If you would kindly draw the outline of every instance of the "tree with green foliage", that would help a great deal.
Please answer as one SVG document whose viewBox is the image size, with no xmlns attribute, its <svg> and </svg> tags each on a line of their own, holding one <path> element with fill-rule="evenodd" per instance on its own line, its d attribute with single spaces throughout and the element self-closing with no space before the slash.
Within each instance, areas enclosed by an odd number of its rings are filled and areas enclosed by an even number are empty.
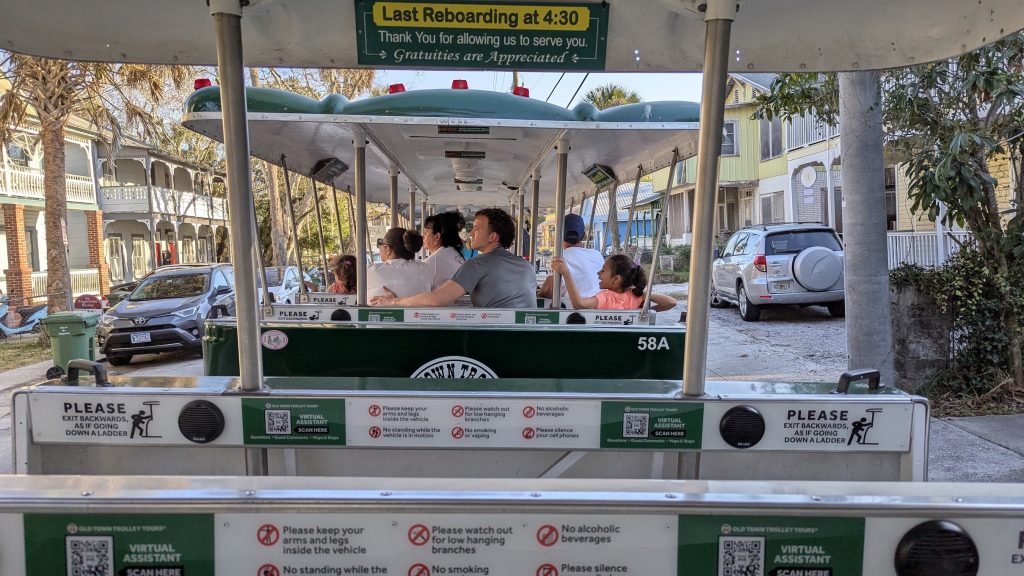
<svg viewBox="0 0 1024 576">
<path fill-rule="evenodd" d="M 583 101 L 588 102 L 600 110 L 616 106 L 627 104 L 637 103 L 641 101 L 637 92 L 617 84 L 610 83 L 608 84 L 596 87 L 588 91 L 584 94 Z"/>
<path fill-rule="evenodd" d="M 73 115 L 90 121 L 101 134 L 110 136 L 112 147 L 118 149 L 124 130 L 133 130 L 145 137 L 153 137 L 160 123 L 145 107 L 145 101 L 162 101 L 167 85 L 181 86 L 191 75 L 190 67 L 64 61 L 0 52 L 0 80 L 10 85 L 7 91 L 0 94 L 0 141 L 7 141 L 13 131 L 29 122 L 32 116 L 38 118 L 43 154 L 48 307 L 51 313 L 67 309 L 70 301 L 70 272 L 62 232 L 67 219 L 67 205 L 65 167 L 64 128 Z"/>
<path fill-rule="evenodd" d="M 1007 370 L 1017 390 L 1024 390 L 1024 287 L 1020 284 L 1024 274 L 1024 187 L 1021 160 L 1024 155 L 1024 32 L 951 60 L 888 71 L 883 76 L 883 119 L 889 146 L 904 164 L 913 212 L 924 211 L 931 220 L 942 218 L 946 224 L 956 223 L 970 231 L 975 244 L 992 277 L 1000 304 L 1001 346 L 994 348 L 991 361 Z M 786 118 L 812 113 L 834 126 L 838 119 L 838 85 L 835 75 L 785 74 L 773 82 L 771 92 L 759 96 L 757 116 Z M 1000 184 L 992 169 L 1006 161 L 1015 175 Z M 1000 199 L 999 190 L 1009 188 L 1010 199 Z"/>
</svg>

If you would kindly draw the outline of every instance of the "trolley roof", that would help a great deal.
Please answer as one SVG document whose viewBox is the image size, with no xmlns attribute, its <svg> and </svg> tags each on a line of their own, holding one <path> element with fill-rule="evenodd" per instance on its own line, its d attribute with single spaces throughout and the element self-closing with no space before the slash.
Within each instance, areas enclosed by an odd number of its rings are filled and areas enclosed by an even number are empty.
<svg viewBox="0 0 1024 576">
<path fill-rule="evenodd" d="M 254 156 L 279 164 L 283 153 L 291 170 L 308 176 L 326 159 L 339 159 L 349 168 L 332 179 L 320 179 L 344 189 L 353 185 L 354 163 L 353 139 L 363 130 L 369 143 L 366 156 L 367 199 L 385 203 L 389 194 L 389 169 L 395 165 L 404 180 L 426 194 L 431 202 L 438 205 L 479 206 L 505 204 L 537 170 L 546 189 L 553 187 L 555 155 L 553 149 L 560 137 L 568 140 L 567 194 L 590 194 L 598 186 L 583 172 L 597 165 L 620 181 L 633 179 L 640 165 L 646 174 L 669 164 L 675 148 L 683 159 L 696 154 L 699 106 L 689 102 L 650 102 L 619 106 L 600 111 L 588 103 L 570 109 L 512 94 L 468 89 L 407 91 L 350 102 L 335 94 L 319 101 L 274 89 L 248 89 L 250 149 Z M 219 141 L 223 140 L 219 88 L 213 87 L 197 90 L 186 103 L 183 125 Z M 541 198 L 551 203 L 550 193 Z"/>
<path fill-rule="evenodd" d="M 1024 27 L 1024 13 L 1018 0 L 737 0 L 740 9 L 732 30 L 734 57 L 729 60 L 733 71 L 817 71 L 899 67 L 948 57 L 978 47 Z M 209 3 L 201 0 L 107 0 L 99 1 L 35 0 L 31 2 L 5 0 L 0 3 L 0 37 L 6 50 L 64 59 L 177 64 L 215 64 L 216 55 Z M 358 67 L 359 39 L 356 14 L 366 0 L 249 0 L 242 18 L 245 66 Z M 609 18 L 604 71 L 632 72 L 700 71 L 704 63 L 704 17 L 701 0 L 608 0 Z M 539 1 L 506 0 L 510 4 L 547 4 Z M 567 0 L 559 5 L 588 4 L 579 0 Z M 43 31 L 61 31 L 56 37 Z"/>
</svg>

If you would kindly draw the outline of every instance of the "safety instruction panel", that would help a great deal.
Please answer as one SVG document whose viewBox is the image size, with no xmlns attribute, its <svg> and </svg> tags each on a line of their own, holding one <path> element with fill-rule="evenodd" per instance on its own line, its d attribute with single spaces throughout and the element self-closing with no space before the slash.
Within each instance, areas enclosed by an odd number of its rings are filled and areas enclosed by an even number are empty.
<svg viewBox="0 0 1024 576">
<path fill-rule="evenodd" d="M 604 70 L 609 18 L 608 4 L 544 3 L 532 4 L 482 1 L 474 2 L 432 2 L 369 0 L 356 0 L 355 12 L 359 65 L 389 68 L 434 68 Z"/>
<path fill-rule="evenodd" d="M 811 401 L 792 397 L 778 396 L 774 402 L 759 401 L 739 404 L 754 407 L 764 420 L 764 437 L 748 450 L 800 451 L 909 452 L 912 438 L 914 403 L 909 401 L 897 402 L 858 402 L 852 398 L 833 401 Z M 725 449 L 729 447 L 717 431 L 719 423 L 736 404 L 728 402 L 707 402 L 705 406 L 705 449 Z M 920 410 L 924 410 L 924 405 L 916 405 Z"/>
<path fill-rule="evenodd" d="M 736 515 L 598 514 L 476 513 L 454 514 L 408 513 L 253 513 L 207 514 L 39 514 L 5 515 L 8 533 L 1 545 L 0 565 L 15 575 L 39 576 L 76 575 L 177 576 L 247 575 L 266 576 L 331 574 L 420 576 L 443 575 L 643 576 L 738 575 L 811 576 L 851 576 L 890 573 L 895 544 L 919 521 L 912 519 L 867 519 L 867 541 L 873 554 L 865 554 L 866 519 L 858 517 L 756 516 Z M 980 543 L 989 561 L 1002 554 L 1009 575 L 1016 544 L 1009 537 Z M 992 534 L 996 523 L 1005 528 L 1019 528 L 1020 521 L 974 519 L 976 534 Z M 876 572 L 864 571 L 865 556 L 882 558 Z M 23 570 L 17 549 L 24 549 Z M 872 529 L 886 537 L 872 537 Z"/>
<path fill-rule="evenodd" d="M 558 399 L 458 398 L 407 398 L 381 397 L 377 398 L 350 398 L 347 402 L 348 445 L 370 447 L 408 447 L 582 449 L 598 447 L 600 431 L 600 402 Z"/>
<path fill-rule="evenodd" d="M 425 308 L 373 308 L 341 307 L 312 301 L 310 304 L 273 305 L 271 319 L 281 321 L 317 323 L 332 322 L 348 322 L 385 323 L 462 325 L 467 324 L 479 325 L 504 324 L 535 325 L 556 325 L 624 326 L 644 324 L 653 325 L 654 311 L 644 316 L 640 310 L 547 310 L 482 309 L 467 307 Z"/>
</svg>

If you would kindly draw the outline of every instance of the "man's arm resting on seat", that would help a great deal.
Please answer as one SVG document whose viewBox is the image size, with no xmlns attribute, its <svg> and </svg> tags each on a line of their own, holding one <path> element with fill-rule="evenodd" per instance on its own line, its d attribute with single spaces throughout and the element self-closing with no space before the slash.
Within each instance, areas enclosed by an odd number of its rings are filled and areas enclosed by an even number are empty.
<svg viewBox="0 0 1024 576">
<path fill-rule="evenodd" d="M 457 299 L 466 293 L 465 289 L 453 280 L 449 280 L 434 290 L 396 299 L 389 291 L 389 295 L 376 297 L 371 300 L 371 304 L 377 306 L 424 307 L 438 307 L 453 303 Z"/>
<path fill-rule="evenodd" d="M 542 298 L 551 298 L 552 287 L 553 281 L 553 276 L 549 275 L 544 281 L 542 285 L 537 292 L 537 297 Z"/>
</svg>

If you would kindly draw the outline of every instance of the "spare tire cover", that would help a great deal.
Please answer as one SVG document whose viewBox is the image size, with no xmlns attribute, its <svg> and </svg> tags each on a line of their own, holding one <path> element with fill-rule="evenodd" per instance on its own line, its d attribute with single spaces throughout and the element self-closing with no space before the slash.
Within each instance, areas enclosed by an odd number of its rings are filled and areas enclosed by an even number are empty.
<svg viewBox="0 0 1024 576">
<path fill-rule="evenodd" d="M 809 291 L 825 291 L 834 285 L 841 277 L 843 270 L 842 260 L 836 252 L 821 246 L 816 246 L 805 249 L 798 254 L 793 262 L 793 274 L 798 283 Z"/>
</svg>

